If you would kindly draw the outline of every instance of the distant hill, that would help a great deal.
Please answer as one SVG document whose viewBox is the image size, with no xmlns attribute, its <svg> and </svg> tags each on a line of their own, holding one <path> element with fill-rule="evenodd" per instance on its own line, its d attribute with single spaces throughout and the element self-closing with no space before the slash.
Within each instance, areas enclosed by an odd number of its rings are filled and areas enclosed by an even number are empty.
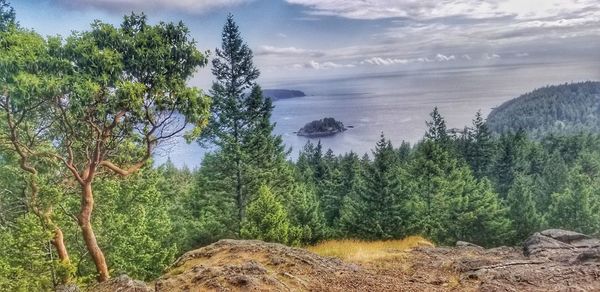
<svg viewBox="0 0 600 292">
<path fill-rule="evenodd" d="M 521 128 L 528 132 L 533 137 L 540 137 L 552 133 L 571 133 L 585 131 L 590 131 L 600 133 L 600 82 L 585 82 L 543 87 L 511 100 L 494 109 L 488 117 L 487 122 L 490 129 L 496 133 L 514 132 Z"/>
<path fill-rule="evenodd" d="M 270 97 L 273 101 L 281 99 L 285 99 L 298 97 L 302 97 L 306 96 L 304 92 L 298 90 L 276 89 L 267 89 L 263 90 L 263 95 L 267 97 Z"/>
</svg>

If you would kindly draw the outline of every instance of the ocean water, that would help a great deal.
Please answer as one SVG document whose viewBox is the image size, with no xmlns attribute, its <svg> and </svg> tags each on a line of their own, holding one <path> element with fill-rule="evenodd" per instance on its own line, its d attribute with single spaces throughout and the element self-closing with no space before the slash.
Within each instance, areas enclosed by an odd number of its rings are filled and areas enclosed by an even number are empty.
<svg viewBox="0 0 600 292">
<path fill-rule="evenodd" d="M 276 101 L 272 119 L 276 124 L 275 132 L 282 136 L 285 144 L 292 148 L 291 159 L 296 158 L 300 149 L 310 140 L 316 143 L 318 139 L 311 139 L 296 136 L 294 132 L 310 121 L 327 117 L 332 117 L 354 128 L 332 137 L 320 138 L 325 148 L 330 148 L 337 154 L 353 151 L 360 154 L 369 153 L 382 133 L 398 146 L 403 140 L 413 143 L 422 138 L 426 128 L 425 122 L 436 105 L 447 122 L 448 128 L 461 128 L 471 123 L 476 111 L 481 110 L 485 116 L 495 107 L 522 94 L 546 85 L 592 80 L 600 80 L 600 64 L 563 63 L 561 64 L 541 64 L 511 65 L 480 68 L 460 68 L 429 70 L 375 74 L 351 77 L 316 80 L 292 80 L 263 84 L 263 88 L 297 89 L 306 92 L 306 97 L 281 100 Z M 195 144 L 186 144 L 181 139 L 170 146 L 162 149 L 155 155 L 155 164 L 160 164 L 169 158 L 178 166 L 186 165 L 193 168 L 199 165 L 206 150 Z"/>
</svg>

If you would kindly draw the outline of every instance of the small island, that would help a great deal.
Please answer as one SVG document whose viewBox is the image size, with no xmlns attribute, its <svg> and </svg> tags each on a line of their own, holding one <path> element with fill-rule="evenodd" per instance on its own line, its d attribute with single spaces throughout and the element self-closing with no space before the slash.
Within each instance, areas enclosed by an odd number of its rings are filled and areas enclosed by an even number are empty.
<svg viewBox="0 0 600 292">
<path fill-rule="evenodd" d="M 295 133 L 300 136 L 311 138 L 325 137 L 332 136 L 347 130 L 343 123 L 334 119 L 334 118 L 329 117 L 320 120 L 316 120 L 308 123 L 297 132 Z"/>
</svg>

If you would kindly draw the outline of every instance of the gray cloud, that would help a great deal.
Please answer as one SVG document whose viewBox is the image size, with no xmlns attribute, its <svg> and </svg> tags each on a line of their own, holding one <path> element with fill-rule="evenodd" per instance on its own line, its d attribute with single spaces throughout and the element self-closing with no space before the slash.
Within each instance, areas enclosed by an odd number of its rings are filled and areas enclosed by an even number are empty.
<svg viewBox="0 0 600 292">
<path fill-rule="evenodd" d="M 136 11 L 140 10 L 147 11 L 165 10 L 170 11 L 187 13 L 192 14 L 200 14 L 211 10 L 239 5 L 255 1 L 253 0 L 175 0 L 177 1 L 169 0 L 56 0 L 58 4 L 74 9 L 80 9 L 97 8 L 106 10 L 112 12 L 120 12 Z"/>
<path fill-rule="evenodd" d="M 399 18 L 404 17 L 418 20 L 431 19 L 453 16 L 462 16 L 467 18 L 478 19 L 508 16 L 512 16 L 518 19 L 532 19 L 555 16 L 584 10 L 597 4 L 596 0 L 490 0 L 486 1 L 476 0 L 450 0 L 446 1 L 432 0 L 408 0 L 404 1 L 390 0 L 285 0 L 291 4 L 303 5 L 309 9 L 309 14 L 335 16 L 356 19 L 370 19 Z"/>
</svg>

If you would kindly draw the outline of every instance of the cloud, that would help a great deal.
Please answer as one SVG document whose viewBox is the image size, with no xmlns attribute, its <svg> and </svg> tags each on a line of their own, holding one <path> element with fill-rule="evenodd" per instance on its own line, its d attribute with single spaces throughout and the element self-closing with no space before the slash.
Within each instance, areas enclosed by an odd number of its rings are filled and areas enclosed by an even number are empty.
<svg viewBox="0 0 600 292">
<path fill-rule="evenodd" d="M 397 58 L 392 58 L 372 57 L 364 60 L 359 63 L 361 65 L 370 65 L 385 66 L 402 64 L 419 63 L 428 63 L 436 61 L 439 62 L 444 62 L 456 60 L 455 54 L 448 56 L 441 54 L 437 54 L 433 59 L 426 57 L 422 57 L 409 59 Z"/>
<path fill-rule="evenodd" d="M 489 0 L 485 1 L 477 0 L 407 0 L 403 1 L 393 0 L 285 0 L 289 3 L 308 7 L 308 13 L 312 15 L 324 15 L 355 19 L 411 18 L 419 20 L 458 16 L 474 19 L 504 17 L 508 16 L 520 19 L 530 19 L 550 17 L 580 11 L 597 4 L 596 0 Z"/>
<path fill-rule="evenodd" d="M 257 56 L 266 56 L 270 55 L 285 56 L 303 55 L 313 57 L 317 57 L 325 55 L 322 52 L 314 50 L 310 50 L 299 48 L 293 47 L 278 47 L 265 45 L 259 48 L 256 53 Z"/>
<path fill-rule="evenodd" d="M 493 53 L 491 54 L 487 53 L 483 55 L 483 59 L 488 60 L 500 59 L 501 57 L 500 55 Z"/>
<path fill-rule="evenodd" d="M 371 57 L 373 58 L 366 59 L 360 62 L 360 64 L 381 65 L 385 65 L 385 66 L 389 65 L 400 64 L 406 64 L 411 62 L 411 60 L 407 59 L 387 58 L 375 57 Z"/>
<path fill-rule="evenodd" d="M 145 11 L 170 11 L 181 12 L 191 14 L 201 14 L 216 9 L 240 5 L 252 2 L 253 0 L 179 0 L 175 1 L 171 0 L 57 0 L 58 4 L 74 9 L 80 9 L 97 8 L 106 10 L 112 12 L 116 12 Z"/>
<path fill-rule="evenodd" d="M 446 56 L 442 54 L 437 54 L 435 58 L 436 60 L 440 62 L 449 61 L 455 60 L 457 58 L 453 55 L 449 56 Z"/>
<path fill-rule="evenodd" d="M 322 63 L 312 60 L 303 66 L 305 67 L 303 68 L 308 68 L 318 70 L 334 69 L 343 68 L 352 68 L 357 66 L 353 64 L 341 64 L 328 61 L 326 62 L 322 62 Z"/>
</svg>

